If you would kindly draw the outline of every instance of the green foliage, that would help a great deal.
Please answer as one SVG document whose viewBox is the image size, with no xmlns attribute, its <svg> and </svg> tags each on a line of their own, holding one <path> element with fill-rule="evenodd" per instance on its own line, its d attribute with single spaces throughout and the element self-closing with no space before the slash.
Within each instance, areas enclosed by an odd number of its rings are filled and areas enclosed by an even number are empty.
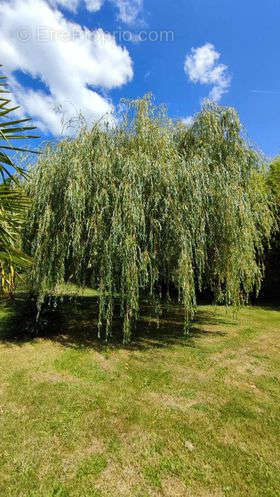
<svg viewBox="0 0 280 497">
<path fill-rule="evenodd" d="M 0 186 L 0 269 L 1 275 L 0 288 L 4 294 L 9 295 L 13 293 L 15 282 L 15 271 L 30 266 L 31 259 L 20 250 L 21 241 L 20 236 L 23 225 L 25 223 L 27 210 L 29 205 L 29 200 L 20 188 L 16 187 L 12 188 L 2 183 Z"/>
<path fill-rule="evenodd" d="M 268 178 L 267 176 L 267 181 L 275 200 L 278 209 L 280 210 L 280 157 L 275 157 L 277 158 L 274 158 L 269 167 Z"/>
<path fill-rule="evenodd" d="M 236 305 L 241 304 L 255 288 L 259 289 L 262 277 L 262 264 L 263 244 L 269 238 L 272 221 L 264 178 L 260 172 L 262 165 L 258 154 L 249 147 L 242 137 L 239 118 L 233 109 L 206 104 L 189 129 L 169 119 L 164 108 L 155 109 L 150 96 L 127 103 L 127 109 L 119 126 L 113 130 L 103 130 L 96 126 L 90 131 L 82 130 L 76 140 L 64 140 L 54 149 L 48 146 L 31 175 L 28 190 L 33 200 L 26 232 L 30 252 L 35 262 L 31 277 L 32 290 L 38 294 L 38 304 L 42 303 L 46 294 L 69 280 L 81 285 L 87 284 L 99 290 L 99 337 L 103 328 L 107 339 L 111 332 L 114 307 L 116 301 L 123 321 L 124 342 L 130 339 L 132 323 L 137 319 L 142 298 L 148 297 L 158 309 L 161 297 L 176 293 L 185 310 L 185 332 L 193 315 L 196 303 L 196 290 L 207 286 L 213 290 L 218 301 Z"/>
<path fill-rule="evenodd" d="M 7 176 L 14 180 L 14 179 L 11 173 L 11 169 L 22 176 L 24 173 L 23 169 L 15 164 L 8 155 L 9 151 L 27 151 L 25 149 L 11 145 L 11 140 L 23 140 L 32 138 L 36 138 L 38 136 L 26 135 L 26 131 L 34 130 L 35 126 L 25 126 L 26 122 L 30 122 L 30 118 L 9 120 L 9 115 L 13 112 L 19 109 L 19 106 L 11 106 L 11 100 L 7 96 L 9 93 L 6 76 L 0 75 L 0 173 L 4 182 Z"/>
<path fill-rule="evenodd" d="M 25 220 L 28 204 L 28 199 L 19 185 L 17 179 L 12 173 L 23 176 L 24 172 L 21 167 L 17 166 L 7 154 L 11 151 L 25 151 L 25 149 L 14 147 L 9 140 L 35 138 L 24 133 L 35 128 L 32 126 L 22 126 L 31 119 L 23 119 L 9 120 L 10 113 L 18 109 L 18 106 L 14 107 L 10 106 L 11 100 L 6 97 L 8 92 L 6 80 L 5 76 L 0 76 L 0 172 L 2 179 L 0 186 L 0 291 L 6 294 L 10 294 L 14 291 L 15 275 L 15 271 L 21 269 L 30 263 L 30 258 L 21 252 L 20 248 L 21 242 L 20 234 L 22 225 Z"/>
<path fill-rule="evenodd" d="M 279 299 L 280 295 L 280 270 L 279 266 L 280 248 L 280 173 L 280 157 L 275 157 L 269 166 L 269 168 L 266 176 L 266 180 L 272 204 L 275 217 L 275 224 L 270 244 L 269 250 L 266 251 L 265 258 L 265 278 L 263 283 L 261 296 L 265 298 L 275 299 Z"/>
</svg>

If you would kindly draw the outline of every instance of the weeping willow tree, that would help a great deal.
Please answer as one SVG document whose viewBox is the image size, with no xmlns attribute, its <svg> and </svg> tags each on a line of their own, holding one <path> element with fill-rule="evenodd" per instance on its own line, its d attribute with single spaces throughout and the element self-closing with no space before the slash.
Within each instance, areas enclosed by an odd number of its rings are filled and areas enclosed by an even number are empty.
<svg viewBox="0 0 280 497">
<path fill-rule="evenodd" d="M 132 323 L 138 318 L 142 299 L 149 299 L 154 303 L 174 292 L 185 310 L 185 332 L 195 310 L 197 292 L 205 286 L 212 289 L 218 301 L 239 306 L 255 288 L 258 292 L 262 277 L 262 261 L 263 247 L 270 234 L 272 220 L 261 170 L 261 159 L 242 138 L 239 118 L 233 109 L 206 104 L 190 128 L 169 119 L 164 108 L 155 108 L 150 96 L 127 103 L 127 109 L 118 127 L 113 130 L 104 130 L 97 126 L 90 131 L 84 129 L 75 140 L 63 140 L 55 149 L 48 147 L 32 172 L 28 188 L 32 202 L 26 234 L 34 264 L 30 280 L 32 289 L 38 296 L 38 309 L 46 296 L 62 283 L 70 280 L 79 285 L 90 285 L 99 290 L 99 314 L 98 335 L 109 338 L 116 301 L 123 321 L 124 342 L 130 340 Z"/>
</svg>

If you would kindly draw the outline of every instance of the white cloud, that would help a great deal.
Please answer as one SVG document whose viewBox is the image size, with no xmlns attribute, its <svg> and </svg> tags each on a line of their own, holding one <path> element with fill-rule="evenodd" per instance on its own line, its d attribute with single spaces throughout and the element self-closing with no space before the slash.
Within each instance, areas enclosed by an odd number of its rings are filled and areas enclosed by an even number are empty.
<svg viewBox="0 0 280 497">
<path fill-rule="evenodd" d="M 129 24 L 133 24 L 136 20 L 138 18 L 139 14 L 143 7 L 144 0 L 109 0 L 118 10 L 118 19 L 124 23 Z M 76 11 L 79 4 L 84 5 L 89 12 L 96 12 L 100 10 L 105 2 L 105 0 L 48 0 L 50 4 L 54 6 L 63 7 L 71 11 Z"/>
<path fill-rule="evenodd" d="M 187 75 L 192 82 L 201 84 L 212 85 L 213 87 L 208 97 L 217 102 L 221 99 L 222 95 L 227 91 L 230 85 L 231 79 L 227 72 L 227 66 L 217 62 L 220 58 L 220 53 L 216 51 L 214 45 L 208 43 L 198 48 L 192 48 L 191 53 L 187 55 L 185 62 L 184 68 Z"/>
<path fill-rule="evenodd" d="M 55 7 L 62 7 L 70 11 L 75 12 L 80 4 L 84 4 L 86 8 L 89 12 L 96 12 L 100 10 L 103 5 L 105 1 L 106 0 L 51 0 L 46 0 L 50 3 L 49 4 Z"/>
<path fill-rule="evenodd" d="M 37 78 L 45 84 L 47 92 L 17 86 L 17 100 L 32 117 L 38 121 L 40 127 L 48 129 L 54 134 L 59 134 L 61 127 L 61 115 L 54 110 L 61 107 L 65 120 L 69 120 L 75 115 L 81 113 L 90 123 L 109 113 L 109 120 L 113 121 L 113 107 L 110 99 L 99 95 L 94 89 L 99 88 L 107 90 L 121 86 L 131 80 L 133 76 L 132 61 L 127 50 L 117 45 L 114 38 L 101 30 L 90 31 L 65 19 L 60 11 L 55 10 L 44 0 L 9 0 L 0 2 L 0 61 L 12 78 L 15 70 L 21 70 L 33 78 Z M 16 81 L 13 77 L 14 85 Z"/>
<path fill-rule="evenodd" d="M 123 22 L 127 24 L 131 24 L 134 23 L 143 7 L 143 0 L 111 0 L 117 7 L 119 11 L 119 19 Z"/>
<path fill-rule="evenodd" d="M 194 120 L 194 117 L 192 116 L 187 116 L 186 118 L 182 118 L 181 121 L 182 123 L 188 127 L 189 127 L 193 124 Z"/>
<path fill-rule="evenodd" d="M 85 0 L 85 4 L 88 11 L 91 12 L 96 12 L 100 10 L 103 5 L 105 0 Z"/>
<path fill-rule="evenodd" d="M 60 6 L 71 11 L 75 12 L 78 6 L 80 0 L 49 0 L 49 3 L 54 6 Z"/>
</svg>

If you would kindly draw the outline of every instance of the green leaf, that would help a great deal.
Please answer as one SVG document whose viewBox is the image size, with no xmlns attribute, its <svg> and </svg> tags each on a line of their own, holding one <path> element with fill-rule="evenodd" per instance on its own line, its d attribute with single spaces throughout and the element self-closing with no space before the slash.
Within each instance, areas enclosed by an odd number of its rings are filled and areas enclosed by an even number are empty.
<svg viewBox="0 0 280 497">
<path fill-rule="evenodd" d="M 29 200 L 19 185 L 19 181 L 18 176 L 25 177 L 26 175 L 23 168 L 14 163 L 6 152 L 13 151 L 33 152 L 20 147 L 14 147 L 11 140 L 19 139 L 24 140 L 36 137 L 32 135 L 27 135 L 25 133 L 35 129 L 34 125 L 26 126 L 24 125 L 31 120 L 29 118 L 17 119 L 9 119 L 10 114 L 18 109 L 20 106 L 11 106 L 11 100 L 2 96 L 9 92 L 7 88 L 6 78 L 1 75 L 0 80 L 0 171 L 3 183 L 0 186 L 0 291 L 9 294 L 13 293 L 15 275 L 18 271 L 30 266 L 31 262 L 31 258 L 22 251 L 21 246 L 22 242 L 21 237 L 21 233 L 23 225 L 26 219 L 27 210 L 30 204 Z"/>
</svg>

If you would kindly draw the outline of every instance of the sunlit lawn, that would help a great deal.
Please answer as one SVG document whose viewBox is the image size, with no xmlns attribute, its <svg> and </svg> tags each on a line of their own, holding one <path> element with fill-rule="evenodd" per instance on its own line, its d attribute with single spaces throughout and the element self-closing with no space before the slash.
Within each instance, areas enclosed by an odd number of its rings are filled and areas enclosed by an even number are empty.
<svg viewBox="0 0 280 497">
<path fill-rule="evenodd" d="M 0 307 L 2 341 L 0 345 L 0 454 L 0 495 L 4 497 L 217 497 L 225 496 L 280 497 L 280 311 L 261 308 L 246 308 L 235 318 L 224 309 L 201 306 L 190 338 L 180 338 L 181 314 L 178 308 L 163 317 L 159 328 L 143 320 L 138 326 L 139 338 L 128 349 L 116 344 L 105 347 L 90 339 L 97 333 L 89 322 L 87 312 L 77 307 L 65 322 L 65 329 L 60 329 L 51 337 L 17 341 L 5 337 L 11 311 Z"/>
</svg>

